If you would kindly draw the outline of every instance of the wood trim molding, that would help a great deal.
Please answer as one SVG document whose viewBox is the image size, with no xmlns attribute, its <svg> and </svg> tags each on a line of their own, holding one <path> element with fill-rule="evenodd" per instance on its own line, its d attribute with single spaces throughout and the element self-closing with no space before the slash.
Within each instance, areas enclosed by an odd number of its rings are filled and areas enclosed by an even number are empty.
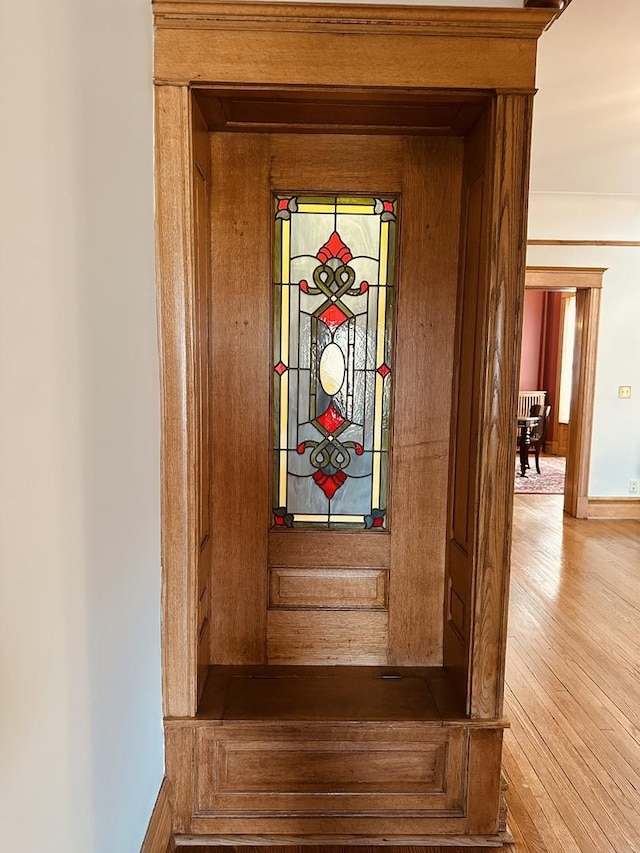
<svg viewBox="0 0 640 853">
<path fill-rule="evenodd" d="M 528 246 L 555 246 L 578 247 L 627 247 L 635 248 L 640 247 L 640 240 L 582 240 L 560 239 L 528 239 Z"/>
<path fill-rule="evenodd" d="M 508 570 L 511 548 L 511 524 L 513 500 L 513 451 L 520 357 L 519 353 L 524 291 L 529 167 L 533 96 L 503 95 L 496 99 L 494 120 L 495 148 L 491 195 L 491 251 L 487 260 L 488 271 L 486 324 L 482 334 L 485 346 L 484 371 L 480 386 L 482 437 L 479 449 L 476 536 L 474 560 L 476 592 L 474 606 L 470 713 L 472 718 L 498 717 L 502 715 L 508 596 Z"/>
<path fill-rule="evenodd" d="M 153 4 L 155 27 L 154 76 L 156 84 L 227 84 L 242 83 L 303 86 L 427 89 L 431 88 L 531 93 L 535 86 L 535 61 L 538 38 L 557 12 L 553 9 L 497 9 L 455 7 L 248 2 L 229 3 L 212 0 L 156 0 Z M 384 63 L 369 63 L 369 56 L 384 55 Z M 303 52 L 306 62 L 284 61 Z"/>
<path fill-rule="evenodd" d="M 601 288 L 585 288 L 577 290 L 576 299 L 576 329 L 580 331 L 576 336 L 574 354 L 573 377 L 573 387 L 575 391 L 572 396 L 569 429 L 564 508 L 565 512 L 576 518 L 586 518 L 588 514 L 588 496 L 593 414 L 595 390 L 595 373 L 600 306 Z"/>
<path fill-rule="evenodd" d="M 244 847 L 250 846 L 252 850 L 264 850 L 268 851 L 269 847 L 288 848 L 299 851 L 303 847 L 321 847 L 335 850 L 345 847 L 379 847 L 383 850 L 404 850 L 408 846 L 433 848 L 433 853 L 443 853 L 445 849 L 454 848 L 456 852 L 463 847 L 473 853 L 478 848 L 484 849 L 489 845 L 499 853 L 511 837 L 508 833 L 499 832 L 486 835 L 425 835 L 403 836 L 399 839 L 383 835 L 318 835 L 302 834 L 294 836 L 271 834 L 255 835 L 247 834 L 241 835 L 187 834 L 176 837 L 176 851 L 182 850 L 186 853 L 196 845 L 198 853 L 208 847 L 220 850 L 239 851 Z"/>
<path fill-rule="evenodd" d="M 587 517 L 590 519 L 631 519 L 640 520 L 640 498 L 619 497 L 615 498 L 603 497 L 589 497 L 588 502 Z"/>
<path fill-rule="evenodd" d="M 553 19 L 550 21 L 549 26 L 557 20 L 566 10 L 572 1 L 573 0 L 524 0 L 524 9 L 553 9 L 556 13 Z"/>
<path fill-rule="evenodd" d="M 601 288 L 603 276 L 607 268 L 548 267 L 536 267 L 528 266 L 526 270 L 525 285 L 527 289 L 561 290 L 591 288 Z"/>
<path fill-rule="evenodd" d="M 165 776 L 161 784 L 158 795 L 141 848 L 140 853 L 168 853 L 171 844 L 172 830 L 172 812 L 168 781 Z"/>
<path fill-rule="evenodd" d="M 595 369 L 601 292 L 606 268 L 544 267 L 527 267 L 525 278 L 526 289 L 540 289 L 556 291 L 575 289 L 577 294 L 576 341 L 573 374 L 573 387 L 575 391 L 572 399 L 569 430 L 564 509 L 569 515 L 578 518 L 588 518 L 588 494 L 591 448 L 591 437 L 595 388 Z"/>
<path fill-rule="evenodd" d="M 557 3 L 523 9 L 428 6 L 318 3 L 222 2 L 215 0 L 151 0 L 157 28 L 187 29 L 228 28 L 240 26 L 246 29 L 312 30 L 317 31 L 329 30 L 344 32 L 374 32 L 414 34 L 538 39 L 542 32 L 558 11 Z"/>
<path fill-rule="evenodd" d="M 162 586 L 162 659 L 164 716 L 185 716 L 195 714 L 197 698 L 197 603 L 196 599 L 197 531 L 196 469 L 192 462 L 196 452 L 196 400 L 194 367 L 192 353 L 194 335 L 193 296 L 194 283 L 190 148 L 191 139 L 190 94 L 187 87 L 156 86 L 156 262 L 161 381 L 161 492 L 163 581 Z"/>
<path fill-rule="evenodd" d="M 525 0 L 524 5 L 525 8 L 552 8 L 561 11 L 567 7 L 572 0 Z"/>
</svg>

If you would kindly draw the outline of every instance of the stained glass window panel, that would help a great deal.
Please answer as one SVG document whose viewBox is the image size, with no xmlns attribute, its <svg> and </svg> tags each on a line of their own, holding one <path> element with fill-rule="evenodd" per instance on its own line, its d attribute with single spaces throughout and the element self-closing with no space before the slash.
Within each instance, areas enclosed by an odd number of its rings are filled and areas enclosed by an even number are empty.
<svg viewBox="0 0 640 853">
<path fill-rule="evenodd" d="M 278 195 L 275 199 L 273 351 L 273 525 L 283 527 L 354 528 L 380 530 L 387 528 L 395 271 L 398 198 Z"/>
</svg>

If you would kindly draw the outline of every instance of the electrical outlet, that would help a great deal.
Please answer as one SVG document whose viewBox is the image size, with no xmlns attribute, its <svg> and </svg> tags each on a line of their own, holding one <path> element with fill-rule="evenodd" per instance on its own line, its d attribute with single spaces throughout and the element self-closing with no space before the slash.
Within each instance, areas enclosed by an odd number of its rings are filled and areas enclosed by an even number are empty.
<svg viewBox="0 0 640 853">
<path fill-rule="evenodd" d="M 618 387 L 618 398 L 623 399 L 631 399 L 631 386 L 627 385 L 622 385 Z"/>
<path fill-rule="evenodd" d="M 637 479 L 630 479 L 629 482 L 629 494 L 638 494 L 640 490 L 640 481 Z"/>
</svg>

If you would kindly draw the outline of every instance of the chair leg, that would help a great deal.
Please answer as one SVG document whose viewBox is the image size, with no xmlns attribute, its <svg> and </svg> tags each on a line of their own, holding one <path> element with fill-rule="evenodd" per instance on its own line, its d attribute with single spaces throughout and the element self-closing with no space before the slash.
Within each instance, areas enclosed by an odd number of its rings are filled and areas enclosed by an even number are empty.
<svg viewBox="0 0 640 853">
<path fill-rule="evenodd" d="M 535 458 L 536 470 L 539 475 L 541 473 L 540 468 L 539 462 L 540 448 L 540 444 L 536 444 L 535 451 Z"/>
</svg>

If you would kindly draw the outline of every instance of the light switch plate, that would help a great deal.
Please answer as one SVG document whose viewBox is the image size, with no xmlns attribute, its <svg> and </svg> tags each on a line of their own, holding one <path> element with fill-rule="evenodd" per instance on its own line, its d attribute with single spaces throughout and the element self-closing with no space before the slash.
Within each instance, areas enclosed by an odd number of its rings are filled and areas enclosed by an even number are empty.
<svg viewBox="0 0 640 853">
<path fill-rule="evenodd" d="M 618 397 L 621 399 L 629 399 L 631 396 L 631 386 L 627 385 L 622 385 L 618 387 Z"/>
</svg>

